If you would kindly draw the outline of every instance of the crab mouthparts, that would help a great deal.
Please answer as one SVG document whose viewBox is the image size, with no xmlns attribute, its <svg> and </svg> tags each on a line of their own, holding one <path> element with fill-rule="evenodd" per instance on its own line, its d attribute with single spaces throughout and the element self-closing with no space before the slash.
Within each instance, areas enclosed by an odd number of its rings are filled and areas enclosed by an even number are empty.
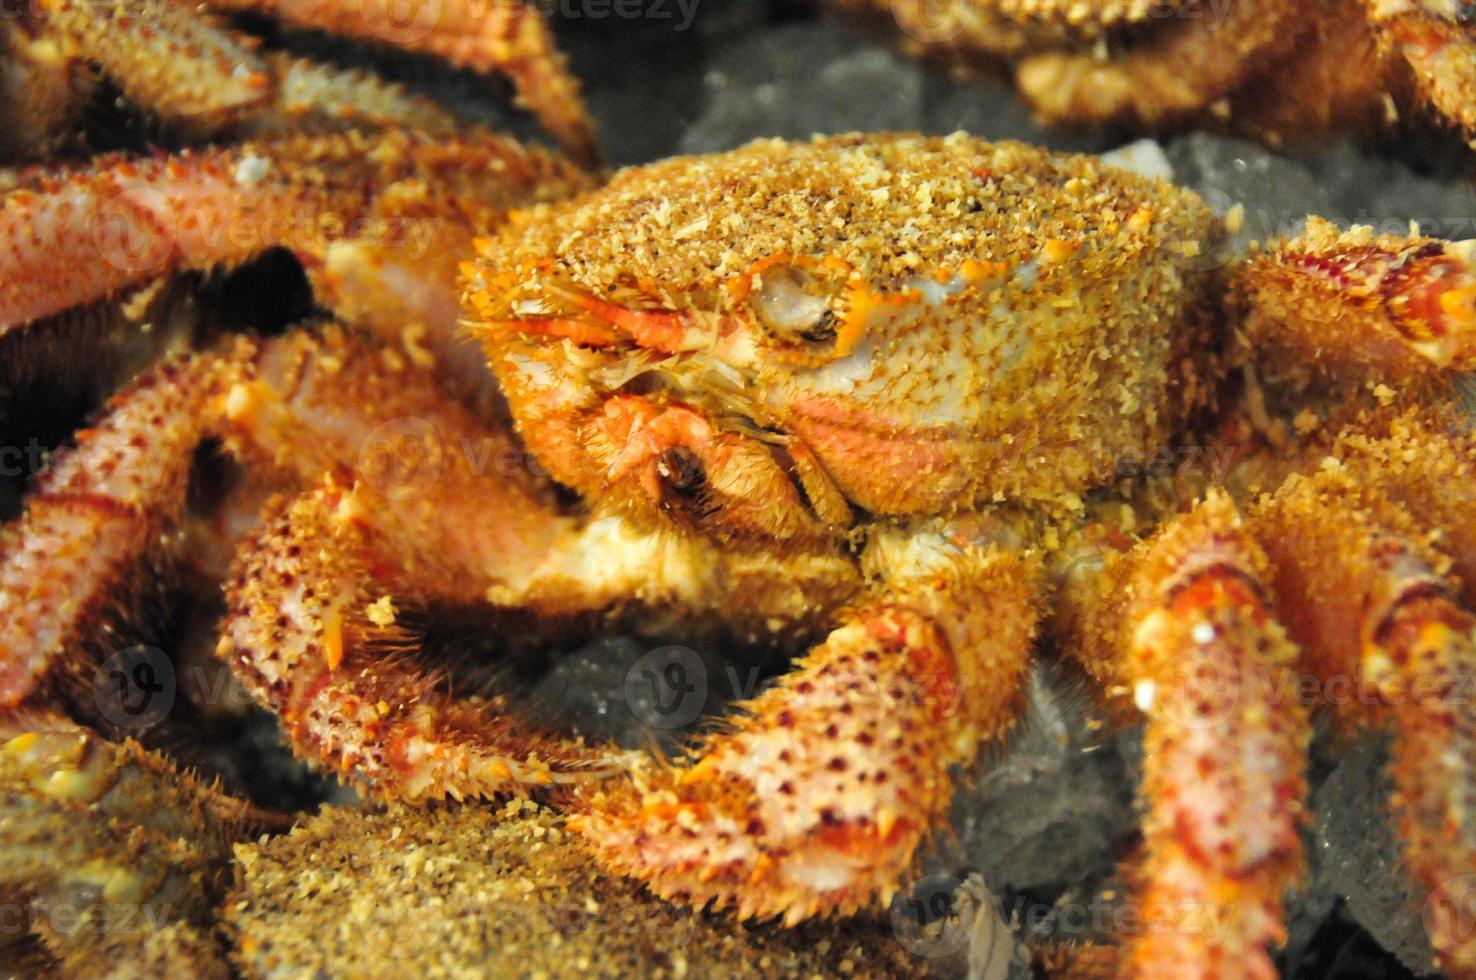
<svg viewBox="0 0 1476 980">
<path fill-rule="evenodd" d="M 472 294 L 468 299 L 490 328 L 514 331 L 523 335 L 566 339 L 585 347 L 631 346 L 667 354 L 698 351 L 712 346 L 717 336 L 720 317 L 715 313 L 648 305 L 650 299 L 636 290 L 620 289 L 618 298 L 631 301 L 635 305 L 624 305 L 577 288 L 545 281 L 538 284 L 534 295 L 525 295 L 499 303 L 487 291 Z"/>
</svg>

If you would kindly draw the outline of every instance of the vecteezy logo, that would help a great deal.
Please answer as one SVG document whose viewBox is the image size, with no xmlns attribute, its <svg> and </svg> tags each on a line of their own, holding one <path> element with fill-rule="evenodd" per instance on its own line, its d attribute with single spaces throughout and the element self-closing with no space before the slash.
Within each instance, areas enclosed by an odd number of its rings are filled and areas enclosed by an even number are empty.
<svg viewBox="0 0 1476 980">
<path fill-rule="evenodd" d="M 176 694 L 176 679 L 172 663 L 166 655 L 152 647 L 139 645 L 120 651 L 103 662 L 94 674 L 93 687 L 94 700 L 101 714 L 118 728 L 136 732 L 149 729 L 164 719 L 172 708 Z"/>
<path fill-rule="evenodd" d="M 906 36 L 924 44 L 941 43 L 952 40 L 960 33 L 961 23 L 955 12 L 956 0 L 919 0 L 919 2 L 898 6 L 894 15 L 900 28 Z"/>
<path fill-rule="evenodd" d="M 442 446 L 435 427 L 427 420 L 411 416 L 389 420 L 377 427 L 366 436 L 358 454 L 358 475 L 369 486 L 391 501 L 404 501 L 420 497 L 430 490 L 439 479 L 444 461 Z"/>
<path fill-rule="evenodd" d="M 627 673 L 624 687 L 627 701 L 636 717 L 647 726 L 662 729 L 676 729 L 690 724 L 700 716 L 706 704 L 708 689 L 706 666 L 696 652 L 684 646 L 667 646 L 652 650 L 635 661 Z"/>
<path fill-rule="evenodd" d="M 440 19 L 442 10 L 441 0 L 359 0 L 360 17 L 373 35 L 388 44 L 399 46 L 412 46 L 432 32 Z"/>
<path fill-rule="evenodd" d="M 1423 908 L 1423 924 L 1432 944 L 1449 962 L 1447 966 L 1458 964 L 1469 966 L 1476 963 L 1476 874 L 1465 874 L 1445 881 L 1431 893 Z"/>
<path fill-rule="evenodd" d="M 915 882 L 912 887 L 896 895 L 891 903 L 890 918 L 895 936 L 901 945 L 915 955 L 931 958 L 948 956 L 958 951 L 967 942 L 972 918 L 972 904 L 958 902 L 962 883 L 956 875 L 939 873 L 927 876 Z"/>
<path fill-rule="evenodd" d="M 154 189 L 140 186 L 123 189 L 101 205 L 94 217 L 92 232 L 93 242 L 103 260 L 126 274 L 135 275 L 155 270 L 169 260 L 174 248 L 173 206 L 165 195 Z"/>
</svg>

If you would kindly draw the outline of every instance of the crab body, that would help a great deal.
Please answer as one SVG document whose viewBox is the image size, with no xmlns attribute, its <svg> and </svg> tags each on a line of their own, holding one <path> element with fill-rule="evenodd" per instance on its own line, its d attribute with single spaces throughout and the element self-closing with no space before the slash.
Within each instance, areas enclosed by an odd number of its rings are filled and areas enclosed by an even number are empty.
<svg viewBox="0 0 1476 980">
<path fill-rule="evenodd" d="M 1003 500 L 1057 503 L 1108 479 L 1117 458 L 1157 447 L 1194 380 L 1184 345 L 1196 332 L 1208 281 L 1197 258 L 1214 248 L 1215 219 L 1198 199 L 1166 188 L 1159 190 L 1095 160 L 1053 158 L 1017 144 L 988 148 L 960 137 L 946 141 L 858 139 L 797 147 L 779 142 L 757 143 L 725 160 L 721 172 L 682 160 L 619 175 L 596 199 L 549 210 L 533 231 L 486 247 L 471 308 L 495 338 L 492 358 L 526 441 L 561 481 L 588 493 L 614 493 L 654 510 L 671 506 L 680 469 L 661 456 L 680 446 L 705 465 L 711 488 L 681 488 L 703 520 L 736 535 L 783 538 L 791 527 L 848 530 L 847 507 L 882 516 L 943 514 Z M 723 486 L 751 479 L 773 489 L 775 506 L 792 512 L 765 527 L 722 515 Z"/>
</svg>

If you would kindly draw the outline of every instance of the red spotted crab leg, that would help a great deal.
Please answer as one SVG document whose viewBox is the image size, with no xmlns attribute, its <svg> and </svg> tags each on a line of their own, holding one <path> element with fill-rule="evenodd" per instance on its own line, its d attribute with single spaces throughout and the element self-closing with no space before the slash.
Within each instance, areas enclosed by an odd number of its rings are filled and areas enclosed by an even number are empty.
<svg viewBox="0 0 1476 980">
<path fill-rule="evenodd" d="M 411 125 L 420 130 L 449 135 L 460 129 L 454 117 L 436 104 L 360 71 L 345 70 L 280 53 L 258 53 L 256 39 L 236 32 L 179 0 L 43 0 L 0 26 L 0 47 L 8 56 L 0 87 L 7 96 L 15 145 L 7 153 L 44 157 L 49 146 L 67 139 L 100 74 L 118 86 L 130 102 L 154 112 L 193 139 L 287 131 L 306 120 L 317 130 L 359 126 Z M 521 98 L 571 156 L 588 165 L 599 159 L 592 127 L 542 15 L 529 4 L 457 0 L 449 4 L 407 5 L 409 19 L 396 19 L 401 7 L 392 0 L 358 3 L 279 4 L 257 0 L 223 0 L 205 6 L 270 13 L 289 23 L 431 53 L 480 72 L 502 72 L 514 78 Z"/>
<path fill-rule="evenodd" d="M 573 740 L 543 736 L 503 718 L 498 701 L 445 698 L 430 673 L 393 653 L 406 646 L 408 633 L 380 627 L 395 618 L 386 588 L 414 598 L 474 601 L 500 576 L 520 581 L 573 526 L 518 460 L 507 434 L 486 427 L 456 403 L 438 397 L 426 372 L 331 330 L 320 339 L 297 333 L 258 347 L 244 342 L 225 358 L 199 355 L 169 364 L 116 397 L 109 413 L 46 475 L 24 516 L 5 530 L 0 605 L 12 610 L 0 640 L 1 707 L 19 706 L 47 674 L 70 662 L 113 603 L 122 578 L 143 560 L 181 508 L 193 448 L 207 433 L 222 433 L 236 453 L 275 468 L 289 485 L 336 479 L 357 490 L 322 489 L 294 503 L 278 504 L 240 563 L 220 651 L 257 696 L 279 711 L 299 752 L 366 775 L 384 794 L 407 797 L 488 793 L 610 770 L 620 756 Z"/>
<path fill-rule="evenodd" d="M 236 265 L 273 246 L 287 247 L 300 259 L 322 305 L 406 348 L 415 360 L 436 360 L 460 377 L 486 373 L 456 338 L 458 301 L 455 264 L 476 235 L 496 226 L 511 207 L 569 194 L 587 185 L 589 179 L 560 159 L 497 137 L 434 139 L 408 130 L 383 133 L 276 138 L 234 147 L 143 158 L 109 157 L 69 170 L 26 168 L 0 173 L 0 331 L 11 329 L 183 269 Z"/>
<path fill-rule="evenodd" d="M 1129 693 L 1145 718 L 1145 766 L 1141 791 L 1146 804 L 1144 854 L 1135 901 L 1142 921 L 1155 923 L 1125 953 L 1133 976 L 1165 977 L 1186 975 L 1276 977 L 1269 948 L 1284 941 L 1282 897 L 1302 867 L 1298 826 L 1305 787 L 1302 761 L 1310 726 L 1300 705 L 1272 703 L 1270 694 L 1287 690 L 1297 651 L 1268 611 L 1266 560 L 1226 497 L 1218 494 L 1130 551 L 1108 549 L 1068 570 L 1062 582 L 1064 642 L 1112 689 Z"/>
<path fill-rule="evenodd" d="M 1033 635 L 1037 576 L 1033 560 L 1015 553 L 952 545 L 935 534 L 899 535 L 874 547 L 870 560 L 886 584 L 852 607 L 824 641 L 796 663 L 774 689 L 740 705 L 729 727 L 700 739 L 690 766 L 639 771 L 633 783 L 610 784 L 588 797 L 573 822 L 608 865 L 645 881 L 658 894 L 700 905 L 711 901 L 746 918 L 781 915 L 791 924 L 823 911 L 852 912 L 890 895 L 908 870 L 923 839 L 944 819 L 951 794 L 950 766 L 971 761 L 981 740 L 1000 736 L 1012 723 Z"/>
<path fill-rule="evenodd" d="M 272 0 L 209 0 L 207 6 L 220 10 L 244 10 L 268 14 L 296 26 L 315 29 L 430 53 L 480 72 L 503 72 L 513 79 L 521 100 L 568 153 L 585 164 L 599 161 L 593 126 L 579 99 L 578 86 L 554 44 L 549 26 L 536 6 L 523 0 L 446 0 L 433 4 L 401 4 L 395 0 L 311 0 L 307 2 Z"/>
</svg>

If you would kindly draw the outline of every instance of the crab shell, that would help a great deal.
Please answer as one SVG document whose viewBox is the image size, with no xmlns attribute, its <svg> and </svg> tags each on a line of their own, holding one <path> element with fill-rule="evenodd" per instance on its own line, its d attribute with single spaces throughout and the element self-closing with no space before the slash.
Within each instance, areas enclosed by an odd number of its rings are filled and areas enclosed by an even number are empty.
<svg viewBox="0 0 1476 980">
<path fill-rule="evenodd" d="M 1218 220 L 1196 195 L 1087 158 L 955 135 L 944 138 L 886 135 L 757 142 L 727 154 L 677 159 L 621 172 L 603 189 L 566 204 L 535 208 L 501 237 L 479 243 L 480 259 L 465 266 L 471 326 L 483 339 L 528 447 L 560 482 L 654 518 L 677 518 L 717 537 L 799 538 L 836 533 L 856 522 L 856 509 L 880 516 L 948 513 L 995 500 L 1075 505 L 1077 492 L 1109 479 L 1123 459 L 1154 450 L 1194 395 Z"/>
</svg>

